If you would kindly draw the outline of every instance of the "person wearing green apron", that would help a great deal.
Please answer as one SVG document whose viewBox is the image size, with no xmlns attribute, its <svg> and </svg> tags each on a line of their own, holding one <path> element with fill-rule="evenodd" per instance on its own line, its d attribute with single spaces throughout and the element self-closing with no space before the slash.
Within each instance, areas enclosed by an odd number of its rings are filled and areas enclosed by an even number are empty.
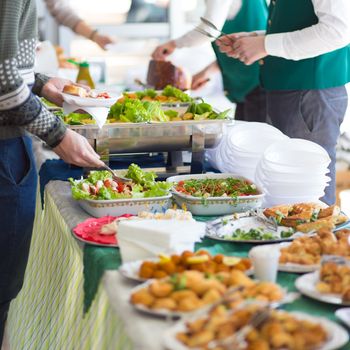
<svg viewBox="0 0 350 350">
<path fill-rule="evenodd" d="M 264 89 L 260 87 L 259 74 L 259 65 L 257 62 L 249 66 L 246 65 L 237 59 L 233 59 L 220 52 L 215 42 L 212 44 L 222 76 L 224 89 L 227 98 L 232 102 L 236 103 L 235 119 L 240 120 L 262 122 L 266 122 L 266 97 Z M 226 33 L 247 32 L 255 30 L 263 30 L 266 28 L 267 14 L 267 5 L 265 0 L 243 0 L 241 8 L 237 15 L 233 18 L 226 21 L 223 27 L 222 31 Z"/>
<path fill-rule="evenodd" d="M 266 122 L 266 100 L 265 91 L 259 87 L 259 67 L 258 63 L 248 66 L 236 59 L 229 58 L 224 54 L 220 52 L 216 44 L 212 44 L 217 60 L 210 64 L 197 74 L 193 76 L 192 90 L 203 86 L 210 78 L 211 73 L 220 69 L 222 76 L 225 93 L 229 100 L 237 104 L 235 118 L 239 120 Z M 239 0 L 219 1 L 207 0 L 207 7 L 204 17 L 208 19 L 224 32 L 229 33 L 257 30 L 262 30 L 266 28 L 267 14 L 268 16 L 266 0 Z M 197 31 L 192 31 L 177 39 L 168 42 L 156 48 L 152 55 L 153 59 L 164 60 L 177 48 L 196 46 L 210 40 L 206 37 Z M 209 27 L 203 27 L 204 30 L 211 31 Z M 229 15 L 229 19 L 224 24 L 222 23 Z"/>
<path fill-rule="evenodd" d="M 340 132 L 340 125 L 344 118 L 347 107 L 348 100 L 345 84 L 350 81 L 350 0 L 338 0 L 335 5 L 333 0 L 272 0 L 269 9 L 268 25 L 266 33 L 238 33 L 223 37 L 217 41 L 220 51 L 231 57 L 237 58 L 248 65 L 258 61 L 261 66 L 261 84 L 267 91 L 267 114 L 274 125 L 290 137 L 310 140 L 320 145 L 326 149 L 331 159 L 330 169 L 331 183 L 325 190 L 325 196 L 321 199 L 329 205 L 335 203 L 335 175 L 336 145 Z"/>
</svg>

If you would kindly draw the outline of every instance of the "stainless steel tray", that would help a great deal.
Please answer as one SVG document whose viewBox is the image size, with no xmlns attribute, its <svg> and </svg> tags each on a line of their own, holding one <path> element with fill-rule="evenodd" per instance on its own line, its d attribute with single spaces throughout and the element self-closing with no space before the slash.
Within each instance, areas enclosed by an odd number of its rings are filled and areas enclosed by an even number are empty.
<svg viewBox="0 0 350 350">
<path fill-rule="evenodd" d="M 71 125 L 69 127 L 87 138 L 104 161 L 108 162 L 110 155 L 124 153 L 157 152 L 192 151 L 192 162 L 199 162 L 203 163 L 204 148 L 212 148 L 216 146 L 220 140 L 226 126 L 232 122 L 229 120 L 206 120 L 204 121 L 185 121 L 161 123 L 119 123 L 107 124 L 100 129 L 95 125 L 83 125 L 79 126 Z"/>
</svg>

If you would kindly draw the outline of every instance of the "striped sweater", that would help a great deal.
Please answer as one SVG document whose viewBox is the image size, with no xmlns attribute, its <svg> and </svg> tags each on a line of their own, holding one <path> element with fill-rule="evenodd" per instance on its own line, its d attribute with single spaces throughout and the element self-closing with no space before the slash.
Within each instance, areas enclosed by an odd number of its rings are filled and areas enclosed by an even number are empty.
<svg viewBox="0 0 350 350">
<path fill-rule="evenodd" d="M 36 95 L 40 95 L 41 90 L 48 78 L 42 75 L 35 75 L 33 71 L 37 33 L 36 0 L 0 0 L 0 138 L 4 139 L 18 136 L 28 132 L 37 136 L 46 142 L 49 146 L 54 147 L 58 145 L 64 136 L 66 128 L 61 120 L 49 112 L 40 102 Z"/>
</svg>

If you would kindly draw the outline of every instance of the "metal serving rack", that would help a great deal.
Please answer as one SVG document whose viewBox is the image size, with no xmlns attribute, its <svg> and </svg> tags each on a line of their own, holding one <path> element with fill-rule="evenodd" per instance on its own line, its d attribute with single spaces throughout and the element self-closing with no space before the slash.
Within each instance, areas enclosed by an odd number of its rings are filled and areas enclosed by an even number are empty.
<svg viewBox="0 0 350 350">
<path fill-rule="evenodd" d="M 147 153 L 158 152 L 168 152 L 191 151 L 192 155 L 190 173 L 202 173 L 204 170 L 204 152 L 205 148 L 214 148 L 220 140 L 225 128 L 232 121 L 228 120 L 206 120 L 204 121 L 185 121 L 162 123 L 121 123 L 107 124 L 100 129 L 95 125 L 86 125 L 76 126 L 72 125 L 69 127 L 87 138 L 96 151 L 108 165 L 111 156 L 117 154 Z"/>
</svg>

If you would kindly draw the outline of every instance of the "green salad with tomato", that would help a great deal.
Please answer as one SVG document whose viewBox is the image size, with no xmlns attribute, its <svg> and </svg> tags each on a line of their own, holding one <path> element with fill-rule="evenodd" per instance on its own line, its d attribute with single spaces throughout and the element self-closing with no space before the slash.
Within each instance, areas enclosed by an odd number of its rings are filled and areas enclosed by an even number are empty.
<svg viewBox="0 0 350 350">
<path fill-rule="evenodd" d="M 124 183 L 113 180 L 111 173 L 107 171 L 91 171 L 88 177 L 84 179 L 76 180 L 70 178 L 71 188 L 73 198 L 77 200 L 89 199 L 94 200 L 105 200 L 124 199 L 139 198 L 160 197 L 168 195 L 172 184 L 167 182 L 155 181 L 157 175 L 153 172 L 145 172 L 137 164 L 131 164 L 128 169 L 127 173 L 124 177 L 130 179 L 130 182 Z"/>
<path fill-rule="evenodd" d="M 258 195 L 260 193 L 255 184 L 247 180 L 239 179 L 235 178 L 215 179 L 211 179 L 191 179 L 178 182 L 175 187 L 176 191 L 186 195 L 203 198 L 214 197 L 230 197 L 234 198 L 242 196 Z"/>
</svg>

